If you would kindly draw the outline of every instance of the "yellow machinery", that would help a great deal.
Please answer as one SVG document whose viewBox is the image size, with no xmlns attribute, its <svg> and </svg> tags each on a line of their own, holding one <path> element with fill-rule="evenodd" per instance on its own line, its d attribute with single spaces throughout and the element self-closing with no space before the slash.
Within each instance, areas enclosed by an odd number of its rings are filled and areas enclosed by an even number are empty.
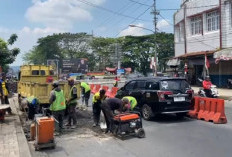
<svg viewBox="0 0 232 157">
<path fill-rule="evenodd" d="M 51 78 L 54 80 L 58 80 L 58 78 L 54 73 L 53 68 L 52 66 L 36 65 L 25 65 L 20 67 L 20 78 L 18 85 L 19 102 L 20 104 L 22 98 L 31 97 L 35 97 L 39 100 L 40 104 L 49 104 L 49 101 L 50 93 L 52 90 L 52 81 L 49 83 L 47 83 L 49 78 Z M 58 82 L 60 83 L 61 90 L 62 88 L 67 99 L 70 89 L 70 88 L 67 81 Z M 75 82 L 76 86 L 78 90 L 78 98 L 80 98 L 80 82 Z"/>
</svg>

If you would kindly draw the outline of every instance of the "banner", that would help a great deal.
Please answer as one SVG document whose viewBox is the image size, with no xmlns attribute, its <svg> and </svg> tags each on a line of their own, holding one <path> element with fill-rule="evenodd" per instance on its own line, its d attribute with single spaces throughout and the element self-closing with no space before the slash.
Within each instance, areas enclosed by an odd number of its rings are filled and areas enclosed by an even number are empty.
<svg viewBox="0 0 232 157">
<path fill-rule="evenodd" d="M 66 74 L 71 73 L 79 73 L 86 74 L 88 71 L 88 60 L 84 58 L 80 59 L 81 58 L 77 59 L 64 59 L 62 62 L 62 72 Z"/>
</svg>

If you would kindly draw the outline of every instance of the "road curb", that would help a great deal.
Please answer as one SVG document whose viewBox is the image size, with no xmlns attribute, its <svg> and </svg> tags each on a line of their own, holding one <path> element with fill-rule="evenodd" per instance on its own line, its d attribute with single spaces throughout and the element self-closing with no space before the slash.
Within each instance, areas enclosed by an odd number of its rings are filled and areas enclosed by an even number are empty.
<svg viewBox="0 0 232 157">
<path fill-rule="evenodd" d="M 10 106 L 14 105 L 13 107 L 16 112 L 15 119 L 16 117 L 16 123 L 15 121 L 16 125 L 15 125 L 17 140 L 18 140 L 19 156 L 20 157 L 31 157 L 31 154 L 27 140 L 23 130 L 21 121 L 20 120 L 18 109 L 15 102 L 15 100 L 13 97 L 14 101 L 13 99 L 13 104 Z"/>
</svg>

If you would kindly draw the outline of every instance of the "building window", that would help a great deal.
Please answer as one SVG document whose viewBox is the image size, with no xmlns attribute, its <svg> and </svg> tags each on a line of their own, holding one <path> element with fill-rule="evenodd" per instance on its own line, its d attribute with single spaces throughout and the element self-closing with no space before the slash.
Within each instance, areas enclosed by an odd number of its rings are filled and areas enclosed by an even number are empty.
<svg viewBox="0 0 232 157">
<path fill-rule="evenodd" d="M 193 35 L 202 34 L 202 17 L 200 16 L 196 17 L 191 18 L 191 34 Z"/>
<path fill-rule="evenodd" d="M 218 11 L 214 11 L 206 14 L 208 15 L 206 16 L 207 20 L 207 30 L 210 31 L 214 31 L 219 30 L 219 20 L 220 22 L 219 17 L 219 12 Z"/>
</svg>

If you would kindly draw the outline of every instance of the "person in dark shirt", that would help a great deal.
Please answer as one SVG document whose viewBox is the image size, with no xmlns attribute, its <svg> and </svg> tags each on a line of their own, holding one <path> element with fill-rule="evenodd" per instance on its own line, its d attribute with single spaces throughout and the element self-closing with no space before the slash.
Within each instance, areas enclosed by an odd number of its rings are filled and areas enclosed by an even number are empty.
<svg viewBox="0 0 232 157">
<path fill-rule="evenodd" d="M 112 99 L 108 99 L 103 102 L 101 107 L 104 115 L 107 127 L 106 131 L 104 132 L 106 133 L 110 131 L 112 132 L 113 121 L 114 113 L 115 110 L 119 111 L 121 113 L 123 111 L 124 105 L 122 100 L 117 98 L 110 98 Z"/>
</svg>

